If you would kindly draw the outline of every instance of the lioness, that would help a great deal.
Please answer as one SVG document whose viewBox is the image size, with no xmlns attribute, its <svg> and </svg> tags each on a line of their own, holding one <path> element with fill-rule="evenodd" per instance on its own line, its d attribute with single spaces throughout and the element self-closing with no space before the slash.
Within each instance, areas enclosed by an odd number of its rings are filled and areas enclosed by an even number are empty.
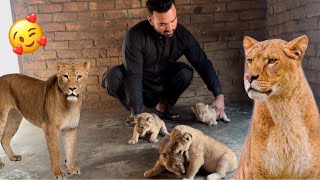
<svg viewBox="0 0 320 180">
<path fill-rule="evenodd" d="M 192 107 L 192 110 L 196 117 L 198 121 L 202 122 L 210 126 L 213 125 L 217 125 L 217 119 L 219 118 L 219 114 L 218 114 L 216 109 L 211 105 L 210 106 L 205 104 L 201 102 L 197 103 Z M 222 119 L 224 122 L 228 122 L 231 120 L 226 116 L 225 112 Z"/>
<path fill-rule="evenodd" d="M 170 146 L 175 153 L 182 153 L 186 152 L 188 157 L 190 161 L 187 171 L 186 176 L 187 179 L 193 179 L 196 174 L 199 170 L 201 166 L 202 167 L 209 172 L 213 172 L 209 176 L 208 174 L 207 179 L 211 180 L 218 179 L 225 177 L 227 172 L 231 172 L 235 170 L 237 166 L 237 159 L 236 155 L 231 148 L 215 139 L 206 135 L 202 132 L 194 128 L 187 126 L 183 125 L 179 125 L 174 128 L 170 134 Z"/>
<path fill-rule="evenodd" d="M 164 121 L 159 118 L 156 114 L 152 113 L 141 113 L 139 114 L 134 116 L 134 123 L 135 125 L 133 130 L 133 134 L 132 138 L 127 142 L 130 144 L 135 144 L 138 142 L 139 136 L 142 137 L 143 137 L 147 134 L 151 134 L 150 138 L 150 142 L 152 143 L 156 143 L 158 142 L 157 137 L 159 133 L 159 132 L 164 136 L 169 134 L 165 125 Z"/>
<path fill-rule="evenodd" d="M 245 89 L 249 97 L 255 101 L 251 123 L 244 147 L 241 153 L 238 170 L 235 179 L 242 179 L 320 179 L 320 125 L 318 109 L 311 90 L 304 75 L 302 67 L 302 59 L 308 44 L 308 39 L 305 35 L 297 38 L 289 42 L 279 39 L 275 39 L 259 42 L 252 38 L 248 37 L 244 37 L 243 44 L 246 58 L 244 80 Z"/>
<path fill-rule="evenodd" d="M 144 177 L 149 178 L 155 176 L 159 174 L 164 170 L 166 169 L 171 172 L 180 177 L 185 173 L 185 166 L 187 162 L 187 161 L 186 157 L 182 154 L 178 153 L 174 153 L 170 148 L 170 137 L 171 136 L 167 135 L 162 139 L 159 150 L 160 155 L 159 158 L 156 163 L 152 169 L 148 170 L 144 173 Z"/>
<path fill-rule="evenodd" d="M 0 137 L 2 146 L 5 152 L 11 161 L 21 161 L 21 156 L 14 153 L 10 146 L 10 141 L 17 131 L 23 117 L 29 121 L 34 125 L 43 129 L 44 131 L 51 161 L 51 168 L 53 176 L 60 179 L 65 177 L 60 164 L 60 156 L 58 138 L 60 131 L 63 136 L 63 140 L 66 158 L 66 165 L 69 173 L 74 174 L 80 174 L 80 170 L 74 166 L 74 150 L 76 139 L 77 126 L 79 121 L 83 95 L 81 94 L 84 90 L 87 82 L 90 63 L 86 62 L 80 65 L 68 65 L 60 62 L 57 63 L 58 73 L 50 77 L 47 81 L 43 81 L 20 74 L 11 74 L 0 77 Z M 4 168 L 4 163 L 0 160 L 0 168 Z M 11 115 L 14 110 L 14 116 Z"/>
</svg>

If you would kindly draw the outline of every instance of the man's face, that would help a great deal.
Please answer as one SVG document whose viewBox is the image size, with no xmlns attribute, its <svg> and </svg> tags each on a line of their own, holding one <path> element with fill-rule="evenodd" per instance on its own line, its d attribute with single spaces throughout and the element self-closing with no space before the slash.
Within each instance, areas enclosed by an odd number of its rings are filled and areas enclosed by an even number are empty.
<svg viewBox="0 0 320 180">
<path fill-rule="evenodd" d="M 157 32 L 166 37 L 171 37 L 173 34 L 177 26 L 177 18 L 175 5 L 173 4 L 171 8 L 166 12 L 162 13 L 159 13 L 155 11 L 154 10 L 153 15 L 148 16 L 148 19 L 150 23 L 154 28 Z"/>
</svg>

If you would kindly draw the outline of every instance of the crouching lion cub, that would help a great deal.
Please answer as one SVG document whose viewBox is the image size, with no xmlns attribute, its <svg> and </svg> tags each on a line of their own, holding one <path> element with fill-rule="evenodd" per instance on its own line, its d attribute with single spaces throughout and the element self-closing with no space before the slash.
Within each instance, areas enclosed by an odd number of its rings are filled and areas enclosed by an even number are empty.
<svg viewBox="0 0 320 180">
<path fill-rule="evenodd" d="M 134 118 L 134 122 L 135 126 L 133 131 L 133 135 L 132 138 L 127 142 L 130 144 L 135 144 L 138 142 L 139 136 L 142 137 L 143 137 L 147 134 L 151 134 L 150 141 L 150 142 L 155 143 L 157 143 L 158 142 L 157 137 L 159 133 L 159 132 L 164 136 L 169 134 L 165 125 L 164 121 L 159 118 L 156 114 L 152 113 L 143 113 L 136 115 Z"/>
<path fill-rule="evenodd" d="M 190 161 L 188 169 L 187 168 L 186 178 L 193 179 L 197 172 L 202 167 L 209 172 L 213 173 L 206 177 L 211 180 L 215 179 L 219 179 L 225 177 L 226 173 L 234 171 L 237 167 L 237 159 L 236 155 L 231 148 L 224 144 L 206 135 L 202 132 L 198 130 L 188 126 L 182 125 L 177 125 L 172 131 L 170 135 L 170 144 L 171 148 L 176 152 L 182 153 L 187 152 Z"/>
<path fill-rule="evenodd" d="M 198 120 L 210 126 L 213 125 L 217 125 L 217 119 L 219 116 L 219 115 L 214 107 L 207 105 L 203 103 L 200 102 L 196 104 L 192 107 L 192 110 L 195 115 L 197 119 Z M 227 114 L 224 114 L 222 119 L 224 122 L 228 122 L 231 120 L 225 115 Z"/>
<path fill-rule="evenodd" d="M 74 166 L 74 151 L 76 140 L 77 127 L 79 122 L 81 106 L 83 97 L 82 92 L 84 91 L 88 78 L 89 62 L 79 65 L 68 65 L 61 62 L 57 64 L 58 69 L 58 73 L 50 77 L 47 81 L 43 81 L 20 74 L 11 74 L 0 77 L 0 138 L 3 149 L 11 161 L 21 161 L 21 156 L 14 153 L 11 148 L 10 141 L 17 131 L 21 122 L 23 117 L 36 126 L 42 128 L 45 134 L 51 162 L 51 169 L 52 173 L 55 177 L 60 179 L 65 177 L 60 163 L 59 136 L 60 131 L 63 136 L 63 140 L 66 158 L 66 164 L 68 172 L 72 174 L 80 174 L 80 170 Z M 0 160 L 0 168 L 4 168 L 4 163 Z"/>
<path fill-rule="evenodd" d="M 155 176 L 159 174 L 164 170 L 166 169 L 171 172 L 180 177 L 185 173 L 185 164 L 187 160 L 184 156 L 184 155 L 179 153 L 175 153 L 169 148 L 170 146 L 170 137 L 171 136 L 167 135 L 162 139 L 159 150 L 160 155 L 154 167 L 144 173 L 144 177 L 149 178 Z"/>
</svg>

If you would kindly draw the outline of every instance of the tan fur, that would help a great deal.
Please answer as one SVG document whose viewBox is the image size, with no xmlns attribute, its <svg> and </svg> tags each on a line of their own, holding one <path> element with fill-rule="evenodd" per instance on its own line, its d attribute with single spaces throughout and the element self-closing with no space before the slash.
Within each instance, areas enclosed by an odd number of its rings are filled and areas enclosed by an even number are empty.
<svg viewBox="0 0 320 180">
<path fill-rule="evenodd" d="M 130 144 L 135 144 L 138 142 L 139 136 L 142 137 L 143 137 L 147 134 L 151 134 L 150 141 L 152 143 L 156 143 L 158 142 L 157 137 L 159 133 L 159 131 L 162 135 L 166 136 L 165 135 L 169 134 L 165 125 L 164 121 L 159 118 L 156 114 L 152 113 L 142 113 L 140 114 L 139 114 L 134 117 L 134 122 L 135 126 L 133 131 L 133 135 L 131 139 L 127 142 Z"/>
<path fill-rule="evenodd" d="M 196 117 L 198 121 L 202 122 L 210 126 L 213 125 L 217 125 L 217 119 L 219 118 L 219 114 L 218 114 L 216 109 L 210 105 L 210 106 L 200 102 L 196 104 L 192 107 L 192 110 Z M 226 116 L 225 112 L 222 119 L 224 122 L 228 122 L 231 120 Z"/>
<path fill-rule="evenodd" d="M 29 121 L 34 125 L 43 129 L 45 134 L 50 157 L 52 174 L 59 179 L 65 177 L 60 164 L 59 142 L 58 137 L 60 132 L 63 136 L 63 140 L 66 157 L 66 164 L 68 171 L 72 174 L 79 174 L 80 170 L 74 166 L 74 149 L 76 141 L 76 133 L 79 120 L 82 101 L 82 93 L 85 88 L 88 76 L 88 72 L 90 64 L 86 62 L 82 65 L 69 65 L 62 63 L 57 64 L 59 72 L 51 77 L 47 81 L 43 81 L 20 74 L 11 74 L 0 77 L 0 138 L 2 146 L 9 159 L 13 161 L 21 161 L 21 156 L 14 153 L 10 146 L 10 141 L 17 131 L 23 117 Z M 0 158 L 0 169 L 5 165 Z M 75 96 L 72 97 L 72 92 Z"/>
<path fill-rule="evenodd" d="M 259 42 L 249 37 L 244 37 L 244 46 L 246 58 L 244 84 L 249 97 L 255 100 L 254 108 L 249 132 L 243 149 L 240 158 L 236 179 L 269 179 L 273 178 L 280 179 L 320 179 L 320 128 L 319 113 L 312 92 L 304 75 L 301 62 L 308 44 L 308 40 L 307 36 L 302 36 L 288 42 L 278 39 L 268 40 Z"/>
<path fill-rule="evenodd" d="M 226 173 L 231 172 L 235 170 L 237 166 L 237 160 L 236 155 L 231 148 L 215 139 L 206 135 L 202 132 L 194 128 L 187 126 L 183 125 L 179 125 L 174 128 L 170 134 L 170 138 L 171 148 L 177 153 L 182 153 L 187 152 L 190 162 L 189 166 L 187 170 L 186 179 L 193 179 L 197 172 L 202 167 L 213 174 L 208 175 L 207 178 L 211 180 L 215 179 L 219 179 L 225 177 Z"/>
<path fill-rule="evenodd" d="M 164 170 L 166 169 L 171 172 L 175 174 L 179 177 L 181 177 L 185 172 L 185 164 L 187 160 L 185 158 L 183 154 L 178 153 L 174 153 L 170 148 L 170 136 L 166 135 L 162 140 L 160 145 L 159 152 L 160 155 L 154 167 L 144 173 L 144 177 L 149 178 L 155 176 L 159 174 Z"/>
</svg>

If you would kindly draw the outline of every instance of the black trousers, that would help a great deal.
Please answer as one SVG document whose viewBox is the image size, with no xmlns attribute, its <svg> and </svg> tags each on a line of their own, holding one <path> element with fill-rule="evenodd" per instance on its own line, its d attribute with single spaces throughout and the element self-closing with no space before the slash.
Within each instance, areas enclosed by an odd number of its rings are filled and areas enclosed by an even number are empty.
<svg viewBox="0 0 320 180">
<path fill-rule="evenodd" d="M 154 80 L 149 80 L 153 78 L 143 78 L 143 93 L 142 91 L 143 99 L 143 103 L 145 107 L 149 108 L 153 108 L 157 105 L 161 98 L 166 99 L 168 102 L 169 106 L 173 106 L 177 101 L 181 94 L 187 89 L 190 84 L 193 77 L 193 68 L 186 64 L 181 62 L 178 62 L 170 66 L 170 68 L 159 78 L 154 78 Z M 131 109 L 128 103 L 127 97 L 125 91 L 125 86 L 124 82 L 125 74 L 125 67 L 122 65 L 118 65 L 108 70 L 103 76 L 102 83 L 102 87 L 106 88 L 108 94 L 120 100 L 124 107 L 129 110 Z M 160 78 L 160 83 L 158 82 Z"/>
</svg>

